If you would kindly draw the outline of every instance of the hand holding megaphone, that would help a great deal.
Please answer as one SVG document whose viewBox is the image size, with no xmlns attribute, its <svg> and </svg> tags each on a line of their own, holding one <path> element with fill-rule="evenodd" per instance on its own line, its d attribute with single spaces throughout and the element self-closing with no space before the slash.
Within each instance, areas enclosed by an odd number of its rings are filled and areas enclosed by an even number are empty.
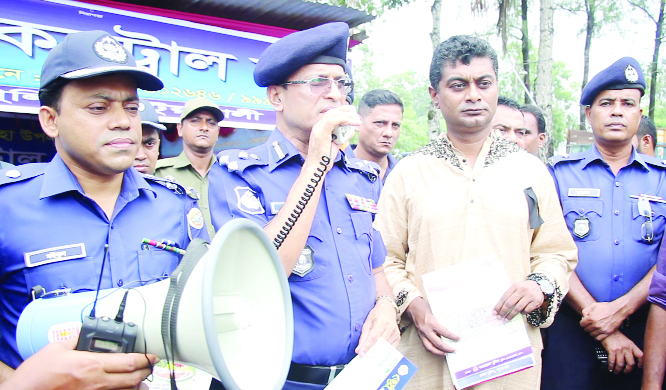
<svg viewBox="0 0 666 390">
<path fill-rule="evenodd" d="M 327 110 L 323 117 L 313 126 L 311 134 L 308 155 L 313 154 L 313 158 L 318 161 L 323 155 L 329 156 L 333 160 L 339 150 L 346 148 L 348 142 L 353 136 L 356 130 L 361 123 L 361 118 L 356 112 L 355 106 L 347 105 Z"/>
</svg>

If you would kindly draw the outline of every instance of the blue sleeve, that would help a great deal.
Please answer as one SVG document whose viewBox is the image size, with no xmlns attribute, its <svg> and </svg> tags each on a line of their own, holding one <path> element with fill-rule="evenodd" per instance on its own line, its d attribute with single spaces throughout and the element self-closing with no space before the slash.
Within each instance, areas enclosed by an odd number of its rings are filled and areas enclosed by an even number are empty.
<svg viewBox="0 0 666 390">
<path fill-rule="evenodd" d="M 383 239 L 380 232 L 373 228 L 373 249 L 371 258 L 372 268 L 374 269 L 383 265 L 384 264 L 387 253 Z"/>
<path fill-rule="evenodd" d="M 214 164 L 208 174 L 209 180 L 209 205 L 213 224 L 216 231 L 233 218 L 247 218 L 263 227 L 268 223 L 262 198 L 263 198 L 255 186 L 251 185 L 236 173 L 228 171 L 227 167 Z"/>
<path fill-rule="evenodd" d="M 191 200 L 186 206 L 186 221 L 189 241 L 198 238 L 210 243 L 210 239 L 201 210 L 199 209 L 198 204 L 195 200 Z"/>
</svg>

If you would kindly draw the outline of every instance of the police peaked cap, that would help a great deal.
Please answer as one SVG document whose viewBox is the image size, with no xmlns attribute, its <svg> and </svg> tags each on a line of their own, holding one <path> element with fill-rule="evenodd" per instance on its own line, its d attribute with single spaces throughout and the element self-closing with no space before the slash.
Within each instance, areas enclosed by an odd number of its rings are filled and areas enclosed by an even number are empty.
<svg viewBox="0 0 666 390">
<path fill-rule="evenodd" d="M 580 103 L 585 106 L 590 106 L 601 91 L 607 90 L 636 89 L 640 90 L 643 97 L 646 85 L 642 70 L 639 64 L 634 58 L 628 57 L 624 57 L 614 63 L 594 76 L 588 83 L 583 90 Z"/>
<path fill-rule="evenodd" d="M 257 85 L 261 87 L 280 84 L 287 81 L 288 77 L 307 64 L 336 64 L 345 67 L 349 35 L 349 28 L 347 24 L 342 22 L 334 22 L 290 34 L 277 41 L 268 47 L 261 56 L 254 69 L 254 79 Z"/>
<path fill-rule="evenodd" d="M 44 88 L 54 81 L 59 78 L 70 79 L 80 79 L 115 73 L 125 73 L 131 75 L 135 80 L 138 88 L 150 91 L 160 90 L 163 86 L 162 81 L 145 69 L 138 67 L 131 53 L 106 32 L 99 30 L 72 33 L 66 36 L 63 41 L 54 47 L 49 53 L 44 63 L 41 71 L 40 88 Z"/>
</svg>

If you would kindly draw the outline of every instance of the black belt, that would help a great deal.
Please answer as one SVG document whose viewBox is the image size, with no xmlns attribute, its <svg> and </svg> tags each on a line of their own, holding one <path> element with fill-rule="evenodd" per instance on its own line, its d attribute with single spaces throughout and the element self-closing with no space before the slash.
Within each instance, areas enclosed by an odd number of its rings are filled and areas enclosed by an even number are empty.
<svg viewBox="0 0 666 390">
<path fill-rule="evenodd" d="M 325 366 L 315 366 L 293 363 L 292 361 L 287 379 L 294 382 L 308 383 L 312 384 L 325 385 L 329 384 L 347 365 Z"/>
</svg>

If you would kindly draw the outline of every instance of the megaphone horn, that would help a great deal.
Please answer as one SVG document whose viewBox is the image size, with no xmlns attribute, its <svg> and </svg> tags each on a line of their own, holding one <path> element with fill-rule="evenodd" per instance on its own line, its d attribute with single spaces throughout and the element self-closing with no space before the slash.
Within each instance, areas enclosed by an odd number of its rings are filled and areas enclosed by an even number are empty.
<svg viewBox="0 0 666 390">
<path fill-rule="evenodd" d="M 281 389 L 286 379 L 290 364 L 293 344 L 293 314 L 288 282 L 280 259 L 273 245 L 259 225 L 247 219 L 235 219 L 224 225 L 216 234 L 207 251 L 201 242 L 193 241 L 184 256 L 201 259 L 185 263 L 167 280 L 131 289 L 127 297 L 124 318 L 125 323 L 133 322 L 139 328 L 134 351 L 151 353 L 199 368 L 218 378 L 227 390 L 248 390 Z M 27 306 L 21 315 L 17 327 L 17 342 L 20 354 L 25 359 L 50 342 L 70 337 L 77 337 L 83 317 L 93 304 L 95 292 L 88 292 L 50 299 L 37 299 Z M 96 309 L 96 316 L 114 318 L 126 289 L 110 289 L 100 291 Z M 256 367 L 261 367 L 262 375 L 256 375 Z"/>
</svg>

